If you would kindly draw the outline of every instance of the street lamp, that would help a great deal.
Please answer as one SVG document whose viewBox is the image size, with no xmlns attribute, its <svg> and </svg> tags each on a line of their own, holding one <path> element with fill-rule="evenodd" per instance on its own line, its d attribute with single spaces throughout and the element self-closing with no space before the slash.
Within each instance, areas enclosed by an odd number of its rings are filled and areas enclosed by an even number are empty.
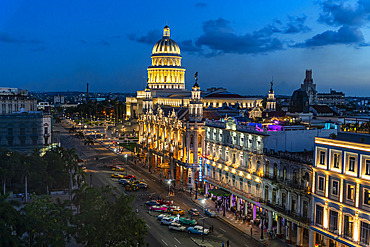
<svg viewBox="0 0 370 247">
<path fill-rule="evenodd" d="M 95 135 L 95 140 L 96 138 L 96 130 L 94 131 Z"/>
<path fill-rule="evenodd" d="M 203 207 L 203 229 L 202 240 L 202 244 L 204 241 L 204 226 L 205 214 L 204 216 L 205 208 L 205 203 L 206 199 L 202 199 L 204 200 L 201 200 Z"/>
<path fill-rule="evenodd" d="M 169 197 L 171 195 L 170 191 L 171 179 L 168 180 L 169 190 Z"/>
<path fill-rule="evenodd" d="M 117 143 L 117 154 L 120 153 L 120 148 L 118 140 Z"/>
<path fill-rule="evenodd" d="M 127 161 L 127 156 L 129 155 L 125 154 L 126 167 L 125 171 L 126 169 L 126 177 L 127 175 L 127 164 L 128 166 Z"/>
<path fill-rule="evenodd" d="M 108 138 L 109 140 L 109 148 L 110 146 L 110 137 Z"/>
</svg>

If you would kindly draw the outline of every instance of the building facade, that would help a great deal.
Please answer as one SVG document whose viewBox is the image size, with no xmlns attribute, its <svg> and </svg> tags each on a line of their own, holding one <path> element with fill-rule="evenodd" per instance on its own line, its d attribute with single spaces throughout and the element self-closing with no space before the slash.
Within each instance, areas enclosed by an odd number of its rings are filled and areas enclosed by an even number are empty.
<svg viewBox="0 0 370 247">
<path fill-rule="evenodd" d="M 370 242 L 370 145 L 368 144 L 323 138 L 316 138 L 315 143 L 315 155 L 313 172 L 312 201 L 312 215 L 311 220 L 313 223 L 311 228 L 314 232 L 313 239 L 313 243 L 322 246 L 369 246 Z"/>
<path fill-rule="evenodd" d="M 345 101 L 345 94 L 342 92 L 338 92 L 334 90 L 332 90 L 331 88 L 330 93 L 318 93 L 317 96 L 319 105 L 320 104 L 332 106 L 339 105 L 344 105 Z"/>
</svg>

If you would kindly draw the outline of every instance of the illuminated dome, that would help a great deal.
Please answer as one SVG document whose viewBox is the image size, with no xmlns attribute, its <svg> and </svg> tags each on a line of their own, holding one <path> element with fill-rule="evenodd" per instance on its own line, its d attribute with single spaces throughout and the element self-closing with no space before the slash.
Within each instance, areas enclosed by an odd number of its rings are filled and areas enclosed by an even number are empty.
<svg viewBox="0 0 370 247">
<path fill-rule="evenodd" d="M 159 54 L 159 55 L 168 54 L 181 55 L 179 46 L 178 46 L 176 42 L 170 38 L 170 30 L 168 26 L 167 25 L 164 27 L 163 34 L 163 38 L 157 42 L 154 46 L 152 51 L 152 55 Z"/>
<path fill-rule="evenodd" d="M 182 57 L 180 51 L 180 49 L 176 42 L 170 38 L 170 28 L 166 25 L 163 30 L 163 38 L 156 43 L 153 48 L 151 58 L 153 63 L 147 68 L 148 74 L 148 87 L 155 90 L 172 89 L 170 90 L 176 89 L 185 90 L 185 69 L 181 65 L 181 61 Z"/>
</svg>

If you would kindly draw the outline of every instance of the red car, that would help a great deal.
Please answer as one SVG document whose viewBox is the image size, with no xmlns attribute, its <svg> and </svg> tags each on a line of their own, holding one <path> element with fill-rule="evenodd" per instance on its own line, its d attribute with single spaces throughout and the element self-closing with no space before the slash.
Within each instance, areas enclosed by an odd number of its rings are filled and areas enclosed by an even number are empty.
<svg viewBox="0 0 370 247">
<path fill-rule="evenodd" d="M 136 181 L 136 177 L 133 175 L 128 175 L 123 177 L 125 178 L 123 179 L 135 179 Z"/>
<path fill-rule="evenodd" d="M 160 205 L 170 205 L 171 203 L 171 202 L 166 200 L 160 199 L 162 200 L 157 200 L 157 203 Z"/>
</svg>

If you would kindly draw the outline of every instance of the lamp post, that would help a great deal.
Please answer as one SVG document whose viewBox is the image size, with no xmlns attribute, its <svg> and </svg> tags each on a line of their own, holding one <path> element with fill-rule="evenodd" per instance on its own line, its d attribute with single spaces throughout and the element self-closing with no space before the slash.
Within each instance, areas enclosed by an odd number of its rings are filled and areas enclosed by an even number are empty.
<svg viewBox="0 0 370 247">
<path fill-rule="evenodd" d="M 95 135 L 95 140 L 96 138 L 96 132 L 97 134 L 96 130 L 94 131 Z"/>
<path fill-rule="evenodd" d="M 205 215 L 204 217 L 205 207 L 205 199 L 202 200 L 203 210 L 203 229 L 202 240 L 202 244 L 204 241 L 204 223 Z"/>
<path fill-rule="evenodd" d="M 127 161 L 127 156 L 129 155 L 125 154 L 126 167 L 125 171 L 126 169 L 126 177 L 127 175 L 127 164 L 128 166 Z"/>
<path fill-rule="evenodd" d="M 195 195 L 195 199 L 197 199 L 197 196 L 198 192 L 197 194 L 198 190 L 198 182 L 196 178 L 195 185 L 196 186 L 195 193 L 196 191 Z"/>
<path fill-rule="evenodd" d="M 117 154 L 120 153 L 120 148 L 118 140 L 117 143 Z"/>
<path fill-rule="evenodd" d="M 169 190 L 169 197 L 171 195 L 170 188 L 171 183 L 171 179 L 168 180 Z"/>
<path fill-rule="evenodd" d="M 108 138 L 109 140 L 109 148 L 110 146 L 110 137 Z"/>
</svg>

